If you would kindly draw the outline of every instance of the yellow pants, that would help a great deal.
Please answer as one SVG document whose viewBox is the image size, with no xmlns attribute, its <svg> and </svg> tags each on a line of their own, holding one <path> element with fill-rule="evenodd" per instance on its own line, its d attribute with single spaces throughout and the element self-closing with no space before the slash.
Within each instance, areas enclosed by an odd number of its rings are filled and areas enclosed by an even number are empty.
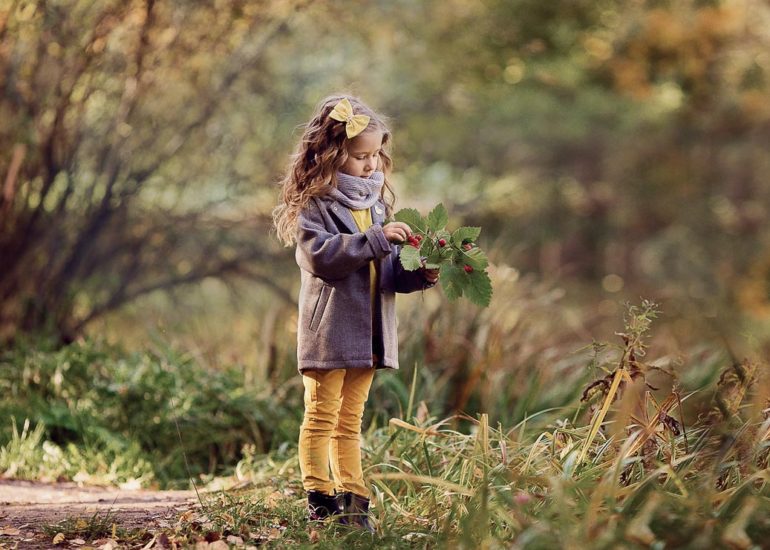
<svg viewBox="0 0 770 550">
<path fill-rule="evenodd" d="M 369 491 L 363 479 L 360 444 L 361 425 L 364 408 L 375 372 L 375 368 L 351 368 L 325 371 L 307 371 L 303 374 L 304 392 L 304 418 L 300 429 L 299 448 L 299 459 L 304 489 L 319 491 L 329 495 L 335 492 L 351 492 L 369 498 Z M 330 462 L 332 479 L 328 478 Z"/>
</svg>

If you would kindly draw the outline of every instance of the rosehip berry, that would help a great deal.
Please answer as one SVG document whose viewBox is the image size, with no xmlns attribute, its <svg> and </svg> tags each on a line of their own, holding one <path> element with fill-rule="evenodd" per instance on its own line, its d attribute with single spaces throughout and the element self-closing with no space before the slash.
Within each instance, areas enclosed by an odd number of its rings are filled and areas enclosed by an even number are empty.
<svg viewBox="0 0 770 550">
<path fill-rule="evenodd" d="M 413 237 L 419 242 L 421 241 L 423 237 L 421 236 L 423 235 L 418 234 Z"/>
<path fill-rule="evenodd" d="M 532 501 L 532 496 L 524 492 L 519 492 L 514 496 L 514 500 L 517 504 L 522 505 L 524 505 Z"/>
<path fill-rule="evenodd" d="M 470 273 L 473 272 L 473 267 L 469 265 L 465 264 L 467 265 L 464 265 L 464 269 L 466 273 Z"/>
<path fill-rule="evenodd" d="M 446 244 L 446 240 L 442 238 L 438 240 L 438 244 L 440 247 L 444 247 Z"/>
</svg>

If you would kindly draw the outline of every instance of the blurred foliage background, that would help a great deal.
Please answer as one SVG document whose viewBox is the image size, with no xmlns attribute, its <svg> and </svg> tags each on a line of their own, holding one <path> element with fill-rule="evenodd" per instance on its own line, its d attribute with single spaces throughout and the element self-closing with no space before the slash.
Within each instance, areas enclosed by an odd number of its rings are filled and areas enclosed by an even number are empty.
<svg viewBox="0 0 770 550">
<path fill-rule="evenodd" d="M 622 322 L 623 301 L 654 300 L 662 311 L 653 330 L 653 346 L 663 362 L 679 372 L 684 389 L 704 388 L 728 358 L 767 350 L 770 311 L 770 184 L 770 81 L 770 6 L 758 0 L 576 0 L 208 1 L 0 0 L 0 323 L 6 391 L 20 427 L 24 414 L 51 427 L 49 437 L 63 442 L 100 415 L 77 407 L 77 395 L 88 395 L 89 403 L 112 403 L 118 382 L 61 393 L 68 371 L 74 388 L 97 375 L 85 368 L 110 345 L 149 354 L 122 360 L 143 374 L 118 376 L 153 408 L 155 402 L 143 388 L 156 384 L 168 399 L 182 399 L 205 374 L 164 382 L 162 364 L 222 374 L 210 383 L 238 400 L 237 386 L 248 390 L 237 410 L 249 410 L 251 429 L 231 429 L 232 438 L 201 451 L 200 470 L 237 459 L 239 443 L 256 443 L 262 451 L 295 439 L 296 424 L 272 426 L 255 400 L 284 396 L 285 417 L 299 423 L 301 390 L 294 354 L 298 273 L 291 250 L 282 248 L 271 234 L 270 212 L 277 200 L 279 179 L 303 124 L 319 99 L 335 91 L 353 92 L 390 118 L 393 131 L 397 206 L 427 210 L 442 201 L 451 213 L 450 225 L 482 225 L 481 246 L 490 252 L 495 297 L 487 311 L 444 301 L 439 290 L 399 298 L 403 372 L 378 377 L 367 415 L 384 420 L 405 408 L 413 375 L 433 413 L 484 411 L 509 425 L 528 413 L 573 403 L 590 377 L 590 343 L 613 339 Z M 75 342 L 104 341 L 69 358 L 56 348 Z M 126 414 L 104 431 L 139 432 Z M 39 410 L 53 397 L 63 399 L 59 417 Z M 40 384 L 42 401 L 21 394 L 31 384 Z M 155 424 L 167 437 L 170 417 L 160 412 Z M 43 345 L 53 354 L 29 363 Z M 239 424 L 228 411 L 224 427 Z"/>
</svg>

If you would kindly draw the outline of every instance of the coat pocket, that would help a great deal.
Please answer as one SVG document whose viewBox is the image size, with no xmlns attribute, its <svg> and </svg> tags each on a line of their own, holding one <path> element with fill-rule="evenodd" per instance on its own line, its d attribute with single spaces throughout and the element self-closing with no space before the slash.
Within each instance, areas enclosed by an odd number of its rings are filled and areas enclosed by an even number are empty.
<svg viewBox="0 0 770 550">
<path fill-rule="evenodd" d="M 325 310 L 332 291 L 332 287 L 323 283 L 311 317 L 309 328 L 312 331 L 317 331 Z"/>
</svg>

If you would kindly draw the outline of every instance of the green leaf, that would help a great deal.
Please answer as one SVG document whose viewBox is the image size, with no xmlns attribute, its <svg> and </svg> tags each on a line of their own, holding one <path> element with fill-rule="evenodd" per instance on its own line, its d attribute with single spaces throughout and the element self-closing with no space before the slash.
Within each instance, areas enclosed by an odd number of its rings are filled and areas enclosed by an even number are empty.
<svg viewBox="0 0 770 550">
<path fill-rule="evenodd" d="M 461 261 L 469 265 L 475 269 L 473 270 L 484 270 L 488 265 L 488 260 L 485 253 L 480 248 L 475 247 L 468 251 L 463 251 L 463 253 Z"/>
<path fill-rule="evenodd" d="M 476 241 L 481 231 L 481 227 L 460 227 L 452 233 L 452 238 L 451 236 L 452 243 L 458 246 L 462 246 L 464 240 L 472 242 Z"/>
<path fill-rule="evenodd" d="M 447 245 L 450 243 L 451 235 L 449 232 L 443 229 L 438 229 L 440 230 L 436 230 L 435 235 L 436 240 L 443 238 L 447 241 Z"/>
<path fill-rule="evenodd" d="M 488 260 L 485 253 L 476 246 L 466 251 L 463 247 L 463 242 L 475 242 L 481 231 L 481 227 L 461 227 L 451 233 L 445 229 L 448 219 L 448 214 L 443 204 L 438 204 L 424 219 L 416 209 L 403 209 L 395 214 L 395 220 L 406 223 L 410 226 L 413 232 L 422 234 L 424 238 L 419 249 L 412 246 L 406 245 L 401 248 L 400 259 L 402 266 L 410 272 L 423 267 L 441 270 L 440 283 L 448 300 L 455 300 L 465 295 L 472 303 L 484 307 L 488 306 L 491 300 L 492 288 L 490 279 L 486 271 Z M 444 238 L 447 242 L 444 247 L 439 247 L 437 241 Z M 474 269 L 469 274 L 464 270 L 466 264 Z M 425 265 L 421 261 L 421 257 L 425 257 Z"/>
<path fill-rule="evenodd" d="M 428 215 L 427 220 L 428 228 L 434 232 L 444 229 L 448 221 L 448 215 L 446 210 L 442 203 L 439 203 Z"/>
<path fill-rule="evenodd" d="M 452 264 L 442 265 L 441 271 L 440 283 L 448 300 L 455 300 L 462 296 L 463 292 L 464 281 L 466 275 L 462 267 Z"/>
<path fill-rule="evenodd" d="M 438 249 L 433 249 L 431 253 L 427 255 L 426 260 L 427 263 L 438 264 L 442 263 L 443 259 L 442 255 Z"/>
<path fill-rule="evenodd" d="M 420 248 L 420 255 L 428 257 L 435 253 L 435 247 L 432 240 L 429 238 L 423 238 Z"/>
<path fill-rule="evenodd" d="M 399 258 L 404 269 L 408 271 L 413 271 L 422 267 L 420 259 L 420 250 L 410 245 L 406 245 L 401 248 Z"/>
<path fill-rule="evenodd" d="M 417 230 L 423 233 L 426 233 L 427 223 L 416 209 L 406 208 L 399 211 L 394 215 L 394 219 L 400 222 L 407 223 L 413 230 Z"/>
<path fill-rule="evenodd" d="M 488 275 L 485 271 L 475 271 L 468 274 L 463 272 L 466 276 L 466 281 L 464 287 L 464 294 L 470 301 L 477 305 L 484 307 L 489 306 L 492 295 L 492 288 L 491 281 Z"/>
</svg>

